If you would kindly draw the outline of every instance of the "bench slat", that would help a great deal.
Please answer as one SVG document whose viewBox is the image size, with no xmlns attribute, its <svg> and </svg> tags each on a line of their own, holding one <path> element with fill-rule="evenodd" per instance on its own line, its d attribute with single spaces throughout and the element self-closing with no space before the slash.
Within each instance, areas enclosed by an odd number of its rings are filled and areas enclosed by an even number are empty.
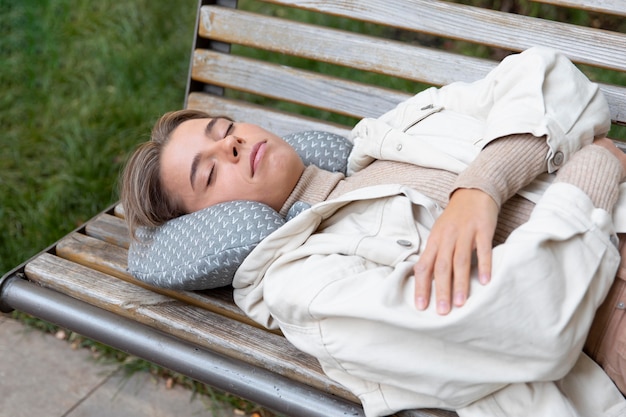
<svg viewBox="0 0 626 417">
<path fill-rule="evenodd" d="M 50 254 L 46 253 L 40 255 L 28 263 L 25 268 L 26 277 L 39 284 L 63 293 L 72 297 L 113 312 L 135 309 L 139 304 L 150 304 L 170 302 L 170 298 L 160 294 L 146 290 L 138 286 L 128 284 L 124 281 L 87 267 L 72 262 Z"/>
<path fill-rule="evenodd" d="M 268 97 L 292 102 L 358 118 L 376 117 L 398 104 L 410 95 L 392 90 L 318 74 L 313 72 L 277 65 L 229 54 L 223 54 L 207 50 L 195 50 L 192 77 L 197 80 Z"/>
<path fill-rule="evenodd" d="M 389 0 L 382 2 L 375 0 L 350 0 L 339 2 L 332 2 L 316 0 L 303 1 L 297 0 L 267 0 L 272 3 L 297 7 L 401 28 L 456 39 L 464 40 L 515 51 L 521 51 L 537 45 L 551 46 L 564 52 L 574 61 L 604 68 L 626 70 L 626 35 L 564 23 L 545 20 L 471 6 L 436 0 Z M 419 9 L 419 19 L 407 10 Z M 600 43 L 604 48 L 596 48 Z"/>
<path fill-rule="evenodd" d="M 130 238 L 126 224 L 122 218 L 104 213 L 95 217 L 86 224 L 86 232 L 88 235 L 96 237 L 102 240 L 124 248 L 128 248 L 130 244 Z"/>
<path fill-rule="evenodd" d="M 231 289 L 216 289 L 204 292 L 178 291 L 152 287 L 135 279 L 126 271 L 127 259 L 127 254 L 126 250 L 94 238 L 77 233 L 73 233 L 59 241 L 56 248 L 57 256 L 135 285 L 143 287 L 149 290 L 169 297 L 219 314 L 229 318 L 255 326 L 262 327 L 247 317 L 234 303 Z"/>
<path fill-rule="evenodd" d="M 557 6 L 574 8 L 596 12 L 626 16 L 626 2 L 623 0 L 595 0 L 591 2 L 588 0 L 533 0 L 533 1 Z"/>
<path fill-rule="evenodd" d="M 233 43 L 316 60 L 320 61 L 436 85 L 441 85 L 456 81 L 473 81 L 480 78 L 497 64 L 491 61 L 472 57 L 467 57 L 428 48 L 407 45 L 406 43 L 357 34 L 250 13 L 212 6 L 203 6 L 199 32 L 201 36 L 229 43 Z M 311 39 L 315 39 L 315 43 L 311 44 Z"/>
<path fill-rule="evenodd" d="M 296 115 L 269 109 L 270 108 L 239 101 L 220 97 L 204 93 L 192 93 L 188 96 L 187 103 L 187 108 L 206 111 L 210 114 L 218 114 L 230 117 L 235 120 L 256 124 L 280 136 L 295 132 L 307 130 L 320 130 L 332 132 L 340 135 L 347 136 L 350 130 L 348 127 L 330 123 L 326 123 L 319 120 Z"/>
<path fill-rule="evenodd" d="M 139 287 L 94 270 L 50 254 L 42 254 L 27 265 L 26 274 L 28 278 L 42 285 L 148 326 L 165 331 L 170 334 L 213 351 L 274 372 L 356 402 L 354 396 L 324 376 L 316 360 L 296 349 L 283 337 L 170 298 Z"/>
<path fill-rule="evenodd" d="M 132 278 L 127 271 L 127 249 L 93 238 L 74 232 L 62 238 L 57 244 L 55 249 L 56 255 L 82 264 L 93 268 L 99 271 L 126 281 L 132 281 Z"/>
</svg>

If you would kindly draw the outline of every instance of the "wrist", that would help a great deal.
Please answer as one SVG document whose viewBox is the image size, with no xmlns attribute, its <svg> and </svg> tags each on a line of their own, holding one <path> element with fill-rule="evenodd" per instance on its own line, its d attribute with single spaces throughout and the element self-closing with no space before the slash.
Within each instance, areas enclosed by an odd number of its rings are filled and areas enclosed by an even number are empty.
<svg viewBox="0 0 626 417">
<path fill-rule="evenodd" d="M 471 188 L 459 187 L 452 191 L 450 198 L 450 203 L 455 202 L 461 202 L 461 200 L 464 204 L 468 203 L 474 205 L 493 205 L 499 211 L 499 205 L 496 199 L 488 192 L 482 189 L 478 188 Z"/>
</svg>

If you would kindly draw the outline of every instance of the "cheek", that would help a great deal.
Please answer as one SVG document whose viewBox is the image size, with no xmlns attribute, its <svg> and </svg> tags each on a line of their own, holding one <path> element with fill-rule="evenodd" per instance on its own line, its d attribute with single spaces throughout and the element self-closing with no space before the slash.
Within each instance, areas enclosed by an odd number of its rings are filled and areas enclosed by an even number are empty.
<svg viewBox="0 0 626 417">
<path fill-rule="evenodd" d="M 283 167 L 287 168 L 296 169 L 303 165 L 303 164 L 299 156 L 294 149 L 287 145 L 279 153 L 280 162 Z"/>
<path fill-rule="evenodd" d="M 283 165 L 280 170 L 279 174 L 281 178 L 281 183 L 280 185 L 284 188 L 288 188 L 289 193 L 297 183 L 305 167 L 302 161 L 298 155 L 295 151 L 291 150 L 285 156 L 282 161 Z"/>
</svg>

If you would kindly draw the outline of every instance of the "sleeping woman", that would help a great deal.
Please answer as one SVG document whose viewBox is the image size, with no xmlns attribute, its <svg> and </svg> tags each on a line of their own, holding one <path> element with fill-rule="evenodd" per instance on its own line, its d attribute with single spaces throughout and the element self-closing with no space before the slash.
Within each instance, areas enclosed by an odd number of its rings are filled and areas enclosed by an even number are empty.
<svg viewBox="0 0 626 417">
<path fill-rule="evenodd" d="M 122 200 L 130 230 L 163 224 L 179 216 L 237 200 L 261 202 L 290 220 L 258 244 L 238 268 L 233 280 L 235 301 L 247 315 L 268 328 L 280 328 L 292 344 L 317 358 L 326 374 L 358 395 L 368 416 L 382 416 L 404 409 L 432 407 L 456 410 L 460 416 L 626 416 L 626 402 L 602 369 L 581 352 L 595 312 L 609 290 L 620 261 L 612 215 L 626 171 L 626 157 L 605 137 L 610 125 L 608 106 L 600 91 L 562 55 L 544 48 L 534 48 L 507 58 L 482 80 L 425 90 L 376 119 L 362 119 L 351 132 L 352 149 L 346 175 L 305 164 L 299 154 L 281 138 L 261 127 L 190 110 L 168 113 L 156 123 L 151 141 L 141 145 L 129 159 L 122 180 Z M 294 216 L 293 207 L 307 208 Z"/>
</svg>

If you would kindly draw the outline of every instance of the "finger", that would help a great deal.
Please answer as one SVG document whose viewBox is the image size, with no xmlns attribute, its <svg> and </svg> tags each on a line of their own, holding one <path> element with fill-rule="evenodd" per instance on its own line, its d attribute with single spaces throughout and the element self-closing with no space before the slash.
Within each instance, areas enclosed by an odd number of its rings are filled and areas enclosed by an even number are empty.
<svg viewBox="0 0 626 417">
<path fill-rule="evenodd" d="M 457 244 L 454 254 L 452 293 L 453 305 L 459 307 L 464 305 L 469 295 L 470 280 L 471 262 L 473 247 L 471 238 L 466 240 L 460 239 Z"/>
<path fill-rule="evenodd" d="M 415 263 L 414 270 L 415 288 L 414 297 L 415 305 L 418 310 L 424 310 L 428 307 L 431 295 L 432 287 L 433 266 L 434 258 L 436 254 L 436 250 L 432 251 L 425 250 L 416 264 Z"/>
<path fill-rule="evenodd" d="M 478 272 L 478 278 L 480 283 L 484 285 L 490 282 L 491 278 L 492 264 L 492 254 L 493 250 L 492 245 L 492 238 L 485 238 L 477 242 L 477 246 Z"/>
<path fill-rule="evenodd" d="M 434 278 L 436 291 L 437 313 L 441 315 L 445 315 L 449 313 L 450 309 L 452 272 L 452 261 L 453 253 L 452 249 L 446 249 L 440 248 L 435 261 L 434 272 Z"/>
</svg>

